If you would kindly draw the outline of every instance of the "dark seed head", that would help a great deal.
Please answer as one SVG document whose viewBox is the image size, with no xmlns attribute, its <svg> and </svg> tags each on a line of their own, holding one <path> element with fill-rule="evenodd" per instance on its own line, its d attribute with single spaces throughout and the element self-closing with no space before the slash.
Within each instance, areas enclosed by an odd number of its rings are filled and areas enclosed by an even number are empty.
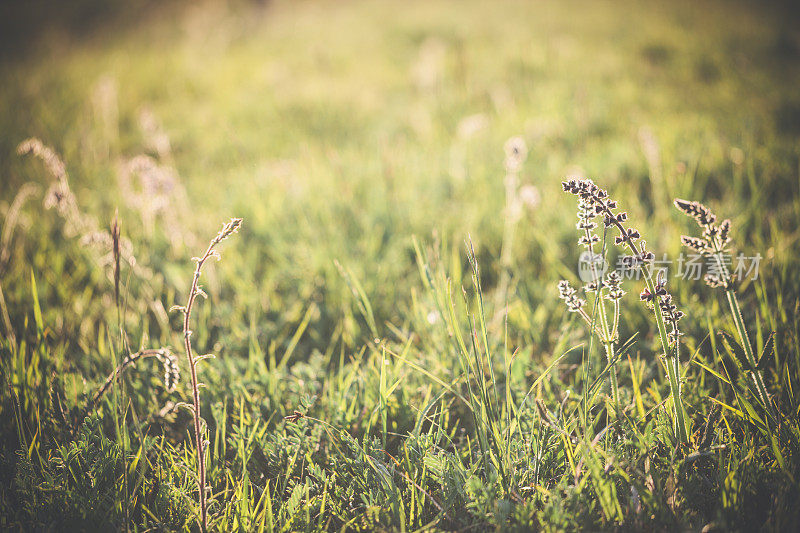
<svg viewBox="0 0 800 533">
<path fill-rule="evenodd" d="M 708 207 L 696 201 L 689 201 L 681 199 L 674 199 L 674 205 L 685 214 L 695 219 L 700 226 L 705 227 L 711 225 L 716 221 L 716 217 Z"/>
</svg>

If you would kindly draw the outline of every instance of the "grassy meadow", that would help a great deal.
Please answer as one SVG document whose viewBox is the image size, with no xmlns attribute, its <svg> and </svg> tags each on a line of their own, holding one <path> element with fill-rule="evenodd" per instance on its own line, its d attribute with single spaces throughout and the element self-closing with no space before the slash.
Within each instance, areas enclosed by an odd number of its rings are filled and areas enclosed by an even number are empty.
<svg viewBox="0 0 800 533">
<path fill-rule="evenodd" d="M 798 16 L 775 5 L 738 2 L 572 1 L 297 1 L 103 4 L 85 0 L 47 14 L 19 6 L 20 29 L 0 59 L 0 529 L 30 531 L 239 531 L 598 530 L 789 531 L 800 521 L 800 42 Z M 566 178 L 590 178 L 614 199 L 658 260 L 687 253 L 680 235 L 702 236 L 696 224 L 672 205 L 675 198 L 700 201 L 730 223 L 730 254 L 761 257 L 757 276 L 743 276 L 720 287 L 670 274 L 622 280 L 622 298 L 582 290 L 573 313 L 559 296 L 560 279 L 579 289 L 578 200 L 561 187 Z M 666 342 L 663 295 L 651 311 L 638 295 L 663 287 L 681 312 L 679 343 Z M 614 264 L 623 253 L 601 213 L 596 249 Z M 201 261 L 209 243 L 231 219 L 215 245 L 220 260 Z M 192 289 L 199 258 L 201 292 Z"/>
</svg>

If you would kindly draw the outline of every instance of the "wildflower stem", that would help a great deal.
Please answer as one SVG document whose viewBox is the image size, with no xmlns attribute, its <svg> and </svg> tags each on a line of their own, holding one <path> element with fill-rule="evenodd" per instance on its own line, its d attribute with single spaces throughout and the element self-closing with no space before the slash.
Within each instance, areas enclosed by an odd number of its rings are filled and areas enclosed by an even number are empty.
<svg viewBox="0 0 800 533">
<path fill-rule="evenodd" d="M 776 408 L 771 402 L 756 359 L 743 318 L 738 299 L 735 290 L 735 280 L 724 260 L 723 255 L 730 240 L 731 221 L 727 219 L 715 226 L 716 217 L 710 209 L 701 203 L 679 199 L 675 199 L 674 204 L 680 211 L 694 219 L 703 230 L 702 238 L 682 236 L 683 244 L 707 257 L 712 257 L 716 264 L 717 272 L 706 275 L 706 281 L 711 287 L 723 287 L 731 311 L 750 374 L 759 400 L 764 405 L 768 418 L 777 419 L 778 415 Z"/>
<path fill-rule="evenodd" d="M 589 326 L 590 330 L 594 332 L 598 337 L 602 338 L 602 331 L 597 327 L 596 323 L 592 328 L 593 322 L 592 318 L 582 309 L 580 309 L 577 311 L 586 324 Z"/>
<path fill-rule="evenodd" d="M 726 296 L 734 321 L 747 361 L 751 367 L 751 375 L 758 395 L 770 415 L 774 416 L 775 412 L 771 403 L 760 371 L 756 368 L 757 363 L 743 318 L 739 302 L 733 287 L 732 277 L 723 259 L 724 244 L 718 235 L 710 241 L 713 248 L 713 254 L 721 273 Z"/>
<path fill-rule="evenodd" d="M 674 406 L 676 431 L 680 443 L 688 443 L 688 430 L 686 425 L 684 409 L 681 394 L 679 350 L 679 338 L 675 342 L 676 346 L 674 355 L 670 358 L 670 344 L 660 303 L 660 298 L 657 294 L 655 283 L 650 266 L 644 263 L 641 270 L 648 290 L 653 296 L 653 307 L 662 348 L 666 361 L 666 367 Z M 607 210 L 610 222 L 616 226 L 634 256 L 639 257 L 644 250 L 644 247 L 641 251 L 627 234 L 622 224 L 613 217 L 613 213 Z"/>
<path fill-rule="evenodd" d="M 685 421 L 684 409 L 681 396 L 679 351 L 676 347 L 674 356 L 670 357 L 669 343 L 664 320 L 656 292 L 655 284 L 649 267 L 643 266 L 642 271 L 648 289 L 654 296 L 653 306 L 660 339 L 666 362 L 666 367 L 674 406 L 676 430 L 680 444 L 688 442 L 688 432 Z M 638 254 L 635 245 L 629 243 L 632 250 Z M 676 341 L 677 346 L 680 341 Z"/>
<path fill-rule="evenodd" d="M 619 417 L 620 409 L 619 393 L 614 356 L 614 338 L 610 329 L 608 318 L 606 314 L 605 303 L 599 289 L 598 288 L 597 298 L 599 309 L 600 326 L 602 331 L 601 340 L 605 348 L 608 363 L 610 366 L 609 372 L 610 376 L 609 380 L 611 385 L 612 399 L 614 404 L 617 418 Z"/>
<path fill-rule="evenodd" d="M 760 371 L 756 368 L 757 364 L 742 315 L 738 299 L 735 293 L 730 286 L 725 289 L 727 299 L 733 316 L 735 325 L 748 362 L 752 368 L 751 375 L 758 394 L 770 415 L 775 416 L 774 408 L 769 398 L 763 378 Z"/>
<path fill-rule="evenodd" d="M 641 236 L 635 228 L 625 228 L 621 223 L 628 218 L 626 212 L 614 213 L 618 203 L 608 197 L 608 193 L 598 187 L 590 180 L 571 180 L 563 182 L 563 189 L 579 197 L 579 228 L 589 230 L 594 228 L 595 224 L 589 220 L 597 215 L 603 215 L 605 228 L 614 227 L 620 232 L 615 238 L 615 244 L 627 246 L 633 254 L 633 264 L 639 264 L 647 286 L 641 297 L 644 301 L 652 303 L 666 364 L 675 411 L 675 427 L 679 442 L 684 443 L 688 441 L 688 433 L 683 405 L 681 398 L 679 349 L 680 335 L 677 324 L 684 313 L 677 310 L 669 293 L 665 291 L 661 280 L 655 282 L 650 261 L 654 258 L 653 254 L 646 251 L 644 241 L 638 246 L 635 241 Z M 594 235 L 580 239 L 580 243 L 588 244 L 591 251 L 591 243 L 598 239 Z M 613 338 L 609 338 L 608 323 L 604 323 L 604 336 L 608 342 L 613 342 Z M 668 335 L 666 330 L 665 315 L 669 320 L 672 330 Z M 671 339 L 676 346 L 671 356 Z M 594 287 L 600 297 L 600 284 Z"/>
<path fill-rule="evenodd" d="M 608 363 L 610 367 L 609 371 L 612 394 L 612 398 L 615 408 L 615 414 L 618 419 L 621 415 L 621 406 L 619 398 L 619 390 L 616 369 L 614 343 L 612 342 L 604 342 Z"/>
<path fill-rule="evenodd" d="M 202 258 L 197 260 L 192 282 L 190 294 L 184 312 L 183 330 L 184 338 L 184 345 L 189 365 L 192 391 L 195 449 L 196 449 L 198 465 L 199 498 L 201 510 L 201 530 L 205 532 L 207 528 L 206 496 L 205 491 L 206 475 L 204 446 L 202 436 L 200 414 L 200 402 L 196 363 L 192 350 L 191 343 L 190 318 L 193 305 L 198 293 L 198 283 L 202 267 L 204 263 L 210 255 L 216 243 L 212 241 Z"/>
<path fill-rule="evenodd" d="M 203 266 L 210 257 L 220 257 L 214 249 L 222 241 L 238 230 L 241 224 L 242 219 L 232 219 L 229 223 L 225 224 L 222 229 L 210 243 L 203 256 L 197 258 L 190 291 L 186 306 L 182 309 L 183 315 L 183 325 L 184 345 L 189 365 L 192 390 L 194 428 L 195 445 L 198 459 L 198 471 L 199 499 L 201 510 L 201 529 L 204 533 L 207 529 L 206 480 L 205 447 L 201 423 L 199 388 L 196 365 L 202 358 L 195 358 L 192 351 L 190 323 L 191 313 L 196 297 L 203 293 L 199 286 L 199 280 Z"/>
<path fill-rule="evenodd" d="M 684 410 L 681 394 L 680 376 L 679 345 L 679 339 L 675 341 L 676 346 L 674 355 L 670 358 L 670 344 L 660 303 L 660 298 L 657 294 L 655 283 L 650 266 L 644 263 L 641 269 L 648 290 L 653 296 L 653 307 L 659 336 L 666 362 L 666 367 L 674 406 L 676 431 L 680 443 L 688 443 L 688 430 L 686 426 Z M 640 250 L 630 237 L 628 237 L 622 224 L 615 219 L 609 209 L 607 213 L 612 224 L 616 226 L 634 256 L 638 258 L 645 249 Z"/>
<path fill-rule="evenodd" d="M 510 174 L 506 179 L 506 210 L 504 220 L 504 227 L 501 247 L 500 262 L 501 272 L 495 304 L 496 309 L 502 309 L 505 305 L 508 295 L 508 291 L 511 279 L 511 272 L 513 259 L 512 250 L 515 229 L 517 222 L 513 209 L 516 193 L 516 184 L 518 180 L 515 174 Z"/>
<path fill-rule="evenodd" d="M 585 248 L 589 255 L 589 266 L 591 271 L 592 281 L 595 285 L 595 301 L 597 305 L 600 322 L 600 330 L 594 324 L 594 328 L 605 348 L 608 362 L 611 367 L 609 371 L 612 397 L 617 418 L 620 413 L 619 393 L 614 359 L 613 355 L 614 351 L 613 345 L 618 321 L 619 312 L 618 300 L 615 300 L 615 307 L 614 326 L 610 331 L 603 293 L 603 281 L 594 260 L 594 248 L 591 230 L 588 226 L 584 226 Z M 591 320 L 590 327 L 595 323 Z M 605 238 L 602 246 L 605 248 Z"/>
</svg>

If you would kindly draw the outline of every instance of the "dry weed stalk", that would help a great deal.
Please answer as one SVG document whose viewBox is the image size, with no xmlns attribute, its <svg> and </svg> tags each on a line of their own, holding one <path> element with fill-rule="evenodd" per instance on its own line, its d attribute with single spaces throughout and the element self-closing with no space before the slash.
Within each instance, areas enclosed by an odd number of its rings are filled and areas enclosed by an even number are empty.
<svg viewBox="0 0 800 533">
<path fill-rule="evenodd" d="M 86 417 L 97 405 L 100 400 L 127 369 L 146 359 L 155 358 L 163 365 L 164 371 L 164 386 L 168 392 L 174 391 L 180 379 L 180 374 L 177 359 L 168 348 L 160 348 L 158 349 L 145 349 L 132 353 L 125 357 L 112 373 L 108 376 L 103 384 L 95 393 L 86 405 L 78 418 L 76 426 L 73 431 L 73 433 L 77 432 Z"/>
<path fill-rule="evenodd" d="M 114 244 L 108 231 L 102 229 L 95 218 L 80 211 L 76 198 L 69 185 L 65 164 L 55 152 L 36 138 L 30 138 L 20 144 L 17 150 L 20 155 L 30 154 L 42 160 L 53 181 L 48 188 L 44 200 L 44 208 L 49 209 L 55 208 L 64 221 L 64 234 L 70 237 L 80 237 L 80 245 L 91 248 L 95 254 L 93 258 L 102 268 L 113 264 L 113 254 L 108 251 L 113 249 Z M 142 280 L 150 280 L 158 276 L 153 270 L 146 266 L 138 263 L 133 253 L 133 245 L 129 239 L 121 237 L 118 244 L 120 257 L 130 265 L 135 276 Z M 160 300 L 151 286 L 145 282 L 141 287 L 145 299 L 164 329 L 169 327 L 169 318 Z"/>
<path fill-rule="evenodd" d="M 196 264 L 186 306 L 175 306 L 170 310 L 179 310 L 183 315 L 183 326 L 184 346 L 189 366 L 192 390 L 192 405 L 189 409 L 193 412 L 195 446 L 198 459 L 198 471 L 199 499 L 201 510 L 201 531 L 207 531 L 206 478 L 205 453 L 206 446 L 203 431 L 200 410 L 199 384 L 197 376 L 197 364 L 204 359 L 215 357 L 211 354 L 196 356 L 192 352 L 190 322 L 192 309 L 197 296 L 207 297 L 199 284 L 199 279 L 205 262 L 210 258 L 220 259 L 220 255 L 215 249 L 217 245 L 240 229 L 242 218 L 233 218 L 223 226 L 219 233 L 213 238 L 202 256 L 194 258 Z"/>
<path fill-rule="evenodd" d="M 13 201 L 7 210 L 0 239 L 0 275 L 4 272 L 10 258 L 11 248 L 11 242 L 14 231 L 18 225 L 21 211 L 24 204 L 28 199 L 39 191 L 39 187 L 33 183 L 26 183 L 20 187 Z"/>
<path fill-rule="evenodd" d="M 161 219 L 165 227 L 171 228 L 167 235 L 174 248 L 181 244 L 190 244 L 195 239 L 184 231 L 181 222 L 182 215 L 188 211 L 188 203 L 185 190 L 174 167 L 162 164 L 148 155 L 139 155 L 121 163 L 118 174 L 118 181 L 121 193 L 129 207 L 139 213 L 146 233 L 150 235 L 154 231 L 157 219 Z"/>
<path fill-rule="evenodd" d="M 56 152 L 36 138 L 31 138 L 22 142 L 17 149 L 18 154 L 23 155 L 30 154 L 40 159 L 44 164 L 54 181 L 48 188 L 45 195 L 44 204 L 46 209 L 54 208 L 65 220 L 65 231 L 69 236 L 83 235 L 98 224 L 89 217 L 84 215 L 79 209 L 76 198 L 69 185 L 66 166 Z"/>
<path fill-rule="evenodd" d="M 50 185 L 45 193 L 44 204 L 45 209 L 55 209 L 64 220 L 64 233 L 71 237 L 80 236 L 82 245 L 90 246 L 99 251 L 103 251 L 107 254 L 99 258 L 102 266 L 113 263 L 113 254 L 106 252 L 112 249 L 113 243 L 109 233 L 101 228 L 96 219 L 90 215 L 82 212 L 79 207 L 75 196 L 69 184 L 68 176 L 65 165 L 56 152 L 36 138 L 30 138 L 21 143 L 16 150 L 21 155 L 29 154 L 41 159 L 54 181 Z M 131 242 L 124 238 L 119 241 L 119 251 L 123 259 L 136 269 L 136 275 L 144 279 L 150 279 L 155 273 L 136 264 L 136 260 L 132 253 L 133 247 Z"/>
<path fill-rule="evenodd" d="M 72 430 L 73 434 L 79 429 L 86 417 L 97 405 L 100 400 L 125 371 L 142 360 L 155 357 L 164 367 L 164 384 L 167 392 L 173 392 L 180 378 L 180 374 L 177 359 L 168 348 L 162 348 L 156 349 L 142 349 L 134 353 L 129 353 L 108 377 L 102 386 L 97 390 L 78 417 L 77 422 Z M 114 297 L 120 334 L 124 337 L 122 329 L 120 281 L 121 235 L 118 213 L 116 213 L 110 225 L 108 234 L 111 242 L 111 251 L 113 267 Z"/>
<path fill-rule="evenodd" d="M 6 212 L 2 230 L 0 234 L 0 280 L 4 274 L 11 255 L 11 243 L 14 231 L 18 224 L 22 208 L 27 199 L 35 194 L 40 189 L 34 183 L 25 183 L 18 191 L 14 199 Z M 12 344 L 16 344 L 16 338 L 11 323 L 1 284 L 0 286 L 0 309 L 7 337 Z"/>
</svg>

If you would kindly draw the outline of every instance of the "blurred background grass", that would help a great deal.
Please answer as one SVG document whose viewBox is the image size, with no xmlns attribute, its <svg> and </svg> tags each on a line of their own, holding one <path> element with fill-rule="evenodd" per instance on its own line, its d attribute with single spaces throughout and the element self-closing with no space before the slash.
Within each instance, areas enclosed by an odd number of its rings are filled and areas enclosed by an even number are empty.
<svg viewBox="0 0 800 533">
<path fill-rule="evenodd" d="M 159 249 L 163 234 L 209 235 L 227 215 L 244 216 L 248 238 L 235 249 L 227 267 L 251 290 L 250 313 L 284 315 L 288 306 L 322 298 L 329 331 L 338 320 L 347 293 L 332 259 L 346 263 L 367 286 L 381 320 L 402 320 L 402 309 L 411 295 L 404 282 L 417 283 L 409 236 L 438 237 L 457 243 L 469 232 L 488 262 L 485 275 L 495 278 L 504 217 L 503 142 L 520 134 L 530 147 L 522 182 L 538 186 L 542 204 L 527 213 L 514 242 L 515 274 L 537 300 L 552 292 L 553 274 L 573 270 L 571 200 L 560 193 L 558 183 L 565 175 L 587 175 L 626 199 L 634 219 L 648 218 L 656 224 L 644 232 L 659 250 L 677 252 L 678 231 L 668 201 L 673 196 L 692 196 L 719 206 L 762 252 L 786 261 L 796 248 L 796 221 L 785 212 L 796 209 L 800 55 L 793 15 L 773 5 L 759 7 L 737 2 L 673 2 L 668 8 L 651 2 L 418 2 L 403 7 L 391 2 L 330 2 L 110 4 L 101 9 L 91 1 L 51 10 L 46 4 L 12 4 L 34 20 L 44 18 L 43 28 L 3 62 L 0 123 L 2 196 L 7 206 L 19 185 L 36 177 L 36 169 L 13 153 L 18 142 L 29 136 L 39 137 L 64 156 L 81 207 L 106 222 L 117 206 L 123 210 L 123 232 L 138 238 L 136 249 L 177 287 L 188 271 L 183 247 Z M 140 121 L 144 109 L 169 140 L 170 153 L 163 163 L 176 168 L 191 206 L 180 227 L 166 227 L 162 216 L 156 232 L 144 236 L 118 185 L 120 162 L 154 148 Z"/>
</svg>

